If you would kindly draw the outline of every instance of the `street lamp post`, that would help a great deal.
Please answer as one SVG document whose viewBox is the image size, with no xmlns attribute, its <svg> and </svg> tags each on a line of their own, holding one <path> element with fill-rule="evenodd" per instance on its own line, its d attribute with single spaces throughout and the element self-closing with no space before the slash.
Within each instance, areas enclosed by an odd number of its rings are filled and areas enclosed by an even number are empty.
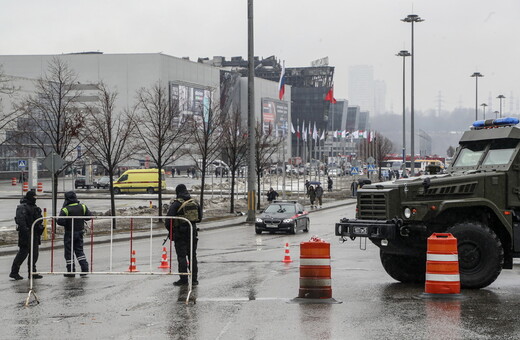
<svg viewBox="0 0 520 340">
<path fill-rule="evenodd" d="M 499 111 L 494 111 L 495 115 L 495 118 L 498 118 Z"/>
<path fill-rule="evenodd" d="M 478 78 L 484 76 L 479 72 L 474 72 L 471 76 L 471 77 L 475 77 L 476 83 L 476 91 L 475 108 L 475 121 L 479 120 L 478 119 Z"/>
<path fill-rule="evenodd" d="M 403 131 L 402 130 L 403 135 L 402 150 L 403 164 L 407 163 L 406 162 L 406 149 L 405 118 L 405 58 L 412 55 L 406 50 L 401 50 L 396 56 L 404 57 L 403 58 L 403 109 L 402 107 L 403 113 L 402 111 Z"/>
<path fill-rule="evenodd" d="M 415 56 L 414 51 L 414 23 L 425 21 L 415 14 L 410 14 L 405 18 L 400 20 L 404 22 L 411 23 L 411 122 L 410 120 L 411 128 L 411 175 L 413 176 L 415 173 L 414 165 L 415 161 L 414 138 L 414 60 Z"/>
<path fill-rule="evenodd" d="M 502 94 L 496 97 L 499 99 L 500 103 L 500 118 L 502 118 L 502 99 L 503 99 L 507 98 Z"/>
<path fill-rule="evenodd" d="M 486 118 L 485 115 L 486 107 L 489 106 L 485 103 L 482 103 L 481 105 L 483 109 L 483 120 L 487 119 Z"/>
</svg>

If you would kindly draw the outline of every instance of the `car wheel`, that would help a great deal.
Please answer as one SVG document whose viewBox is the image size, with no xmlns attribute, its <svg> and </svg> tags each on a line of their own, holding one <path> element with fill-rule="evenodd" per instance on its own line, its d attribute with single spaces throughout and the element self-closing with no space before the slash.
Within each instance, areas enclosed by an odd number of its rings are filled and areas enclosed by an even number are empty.
<svg viewBox="0 0 520 340">
<path fill-rule="evenodd" d="M 295 234 L 296 232 L 295 226 L 293 224 L 289 230 L 289 234 Z"/>
<path fill-rule="evenodd" d="M 304 230 L 302 231 L 306 232 L 309 232 L 310 226 L 310 222 L 308 218 L 306 221 L 306 225 Z"/>
<path fill-rule="evenodd" d="M 99 189 L 101 187 L 98 185 L 96 185 L 96 189 Z"/>
<path fill-rule="evenodd" d="M 122 191 L 118 188 L 114 188 L 114 194 L 120 194 L 121 192 Z"/>
<path fill-rule="evenodd" d="M 255 228 L 255 233 L 258 235 L 262 234 L 262 230 L 256 229 Z"/>
<path fill-rule="evenodd" d="M 154 193 L 154 189 L 150 187 L 149 189 L 148 187 L 146 192 L 149 194 L 153 194 Z"/>
<path fill-rule="evenodd" d="M 496 234 L 490 228 L 479 223 L 465 222 L 457 224 L 447 230 L 457 239 L 461 288 L 484 288 L 494 282 L 500 273 L 504 262 L 504 251 L 501 243 Z"/>
</svg>

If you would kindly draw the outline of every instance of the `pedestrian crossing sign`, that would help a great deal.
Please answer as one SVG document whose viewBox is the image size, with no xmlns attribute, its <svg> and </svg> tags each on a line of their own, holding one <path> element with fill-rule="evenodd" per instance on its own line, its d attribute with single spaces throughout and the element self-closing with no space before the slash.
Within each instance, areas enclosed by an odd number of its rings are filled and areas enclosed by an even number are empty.
<svg viewBox="0 0 520 340">
<path fill-rule="evenodd" d="M 375 167 L 373 164 L 369 164 L 367 170 L 370 172 L 374 172 L 375 170 L 376 172 Z"/>
<path fill-rule="evenodd" d="M 351 175 L 357 175 L 359 174 L 359 170 L 358 167 L 352 167 L 351 170 Z"/>
<path fill-rule="evenodd" d="M 19 160 L 18 163 L 18 167 L 21 168 L 25 168 L 27 166 L 27 162 L 24 160 Z"/>
</svg>

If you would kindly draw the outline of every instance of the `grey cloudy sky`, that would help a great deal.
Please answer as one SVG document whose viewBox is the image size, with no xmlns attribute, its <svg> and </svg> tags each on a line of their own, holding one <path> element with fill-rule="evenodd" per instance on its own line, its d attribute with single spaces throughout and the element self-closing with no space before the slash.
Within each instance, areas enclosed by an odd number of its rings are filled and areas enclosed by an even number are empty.
<svg viewBox="0 0 520 340">
<path fill-rule="evenodd" d="M 399 21 L 412 12 L 421 16 L 426 21 L 415 25 L 416 109 L 436 108 L 439 90 L 443 98 L 443 108 L 450 110 L 457 106 L 474 107 L 475 97 L 475 79 L 468 77 L 477 70 L 485 76 L 479 80 L 479 103 L 487 102 L 490 93 L 495 97 L 499 94 L 520 96 L 519 82 L 520 76 L 520 45 L 517 40 L 520 32 L 520 0 L 347 0 L 255 0 L 255 55 L 266 57 L 273 55 L 285 60 L 287 67 L 309 66 L 311 60 L 329 56 L 330 64 L 336 67 L 335 84 L 335 98 L 347 98 L 347 79 L 349 66 L 363 64 L 373 65 L 376 79 L 385 80 L 387 87 L 386 107 L 400 113 L 402 93 L 402 59 L 394 55 L 401 49 L 410 49 L 410 25 Z M 94 0 L 84 1 L 46 0 L 4 1 L 0 13 L 0 54 L 48 54 L 90 51 L 101 51 L 105 53 L 139 53 L 160 52 L 179 57 L 188 56 L 193 60 L 202 56 L 247 56 L 247 0 L 159 0 L 153 1 L 131 0 Z M 494 109 L 498 108 L 498 99 L 494 99 Z"/>
</svg>

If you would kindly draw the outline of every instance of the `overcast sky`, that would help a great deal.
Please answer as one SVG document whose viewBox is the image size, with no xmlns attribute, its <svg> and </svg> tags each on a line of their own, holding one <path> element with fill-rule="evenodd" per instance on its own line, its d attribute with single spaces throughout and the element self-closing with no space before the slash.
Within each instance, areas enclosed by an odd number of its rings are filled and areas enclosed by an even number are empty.
<svg viewBox="0 0 520 340">
<path fill-rule="evenodd" d="M 477 70 L 485 76 L 479 79 L 479 103 L 488 102 L 489 94 L 520 98 L 520 46 L 518 39 L 520 32 L 520 0 L 347 0 L 255 0 L 255 55 L 266 57 L 273 55 L 286 61 L 286 67 L 310 66 L 312 60 L 328 56 L 331 65 L 335 67 L 335 98 L 348 98 L 347 81 L 349 65 L 373 65 L 376 79 L 385 80 L 387 87 L 386 108 L 400 113 L 402 98 L 402 58 L 394 56 L 401 49 L 410 49 L 411 25 L 399 20 L 412 13 L 420 15 L 425 21 L 415 25 L 415 89 L 417 110 L 436 108 L 438 95 L 441 90 L 444 109 L 450 110 L 458 106 L 475 107 L 475 78 L 469 78 Z M 227 56 L 247 56 L 247 0 L 156 0 L 152 1 L 134 0 L 37 0 L 11 1 L 3 0 L 0 13 L 0 54 L 54 54 L 87 51 L 101 51 L 105 53 L 142 53 L 159 52 L 178 57 L 188 56 L 194 61 L 198 57 Z M 498 109 L 498 99 L 493 99 L 494 109 Z"/>
</svg>

